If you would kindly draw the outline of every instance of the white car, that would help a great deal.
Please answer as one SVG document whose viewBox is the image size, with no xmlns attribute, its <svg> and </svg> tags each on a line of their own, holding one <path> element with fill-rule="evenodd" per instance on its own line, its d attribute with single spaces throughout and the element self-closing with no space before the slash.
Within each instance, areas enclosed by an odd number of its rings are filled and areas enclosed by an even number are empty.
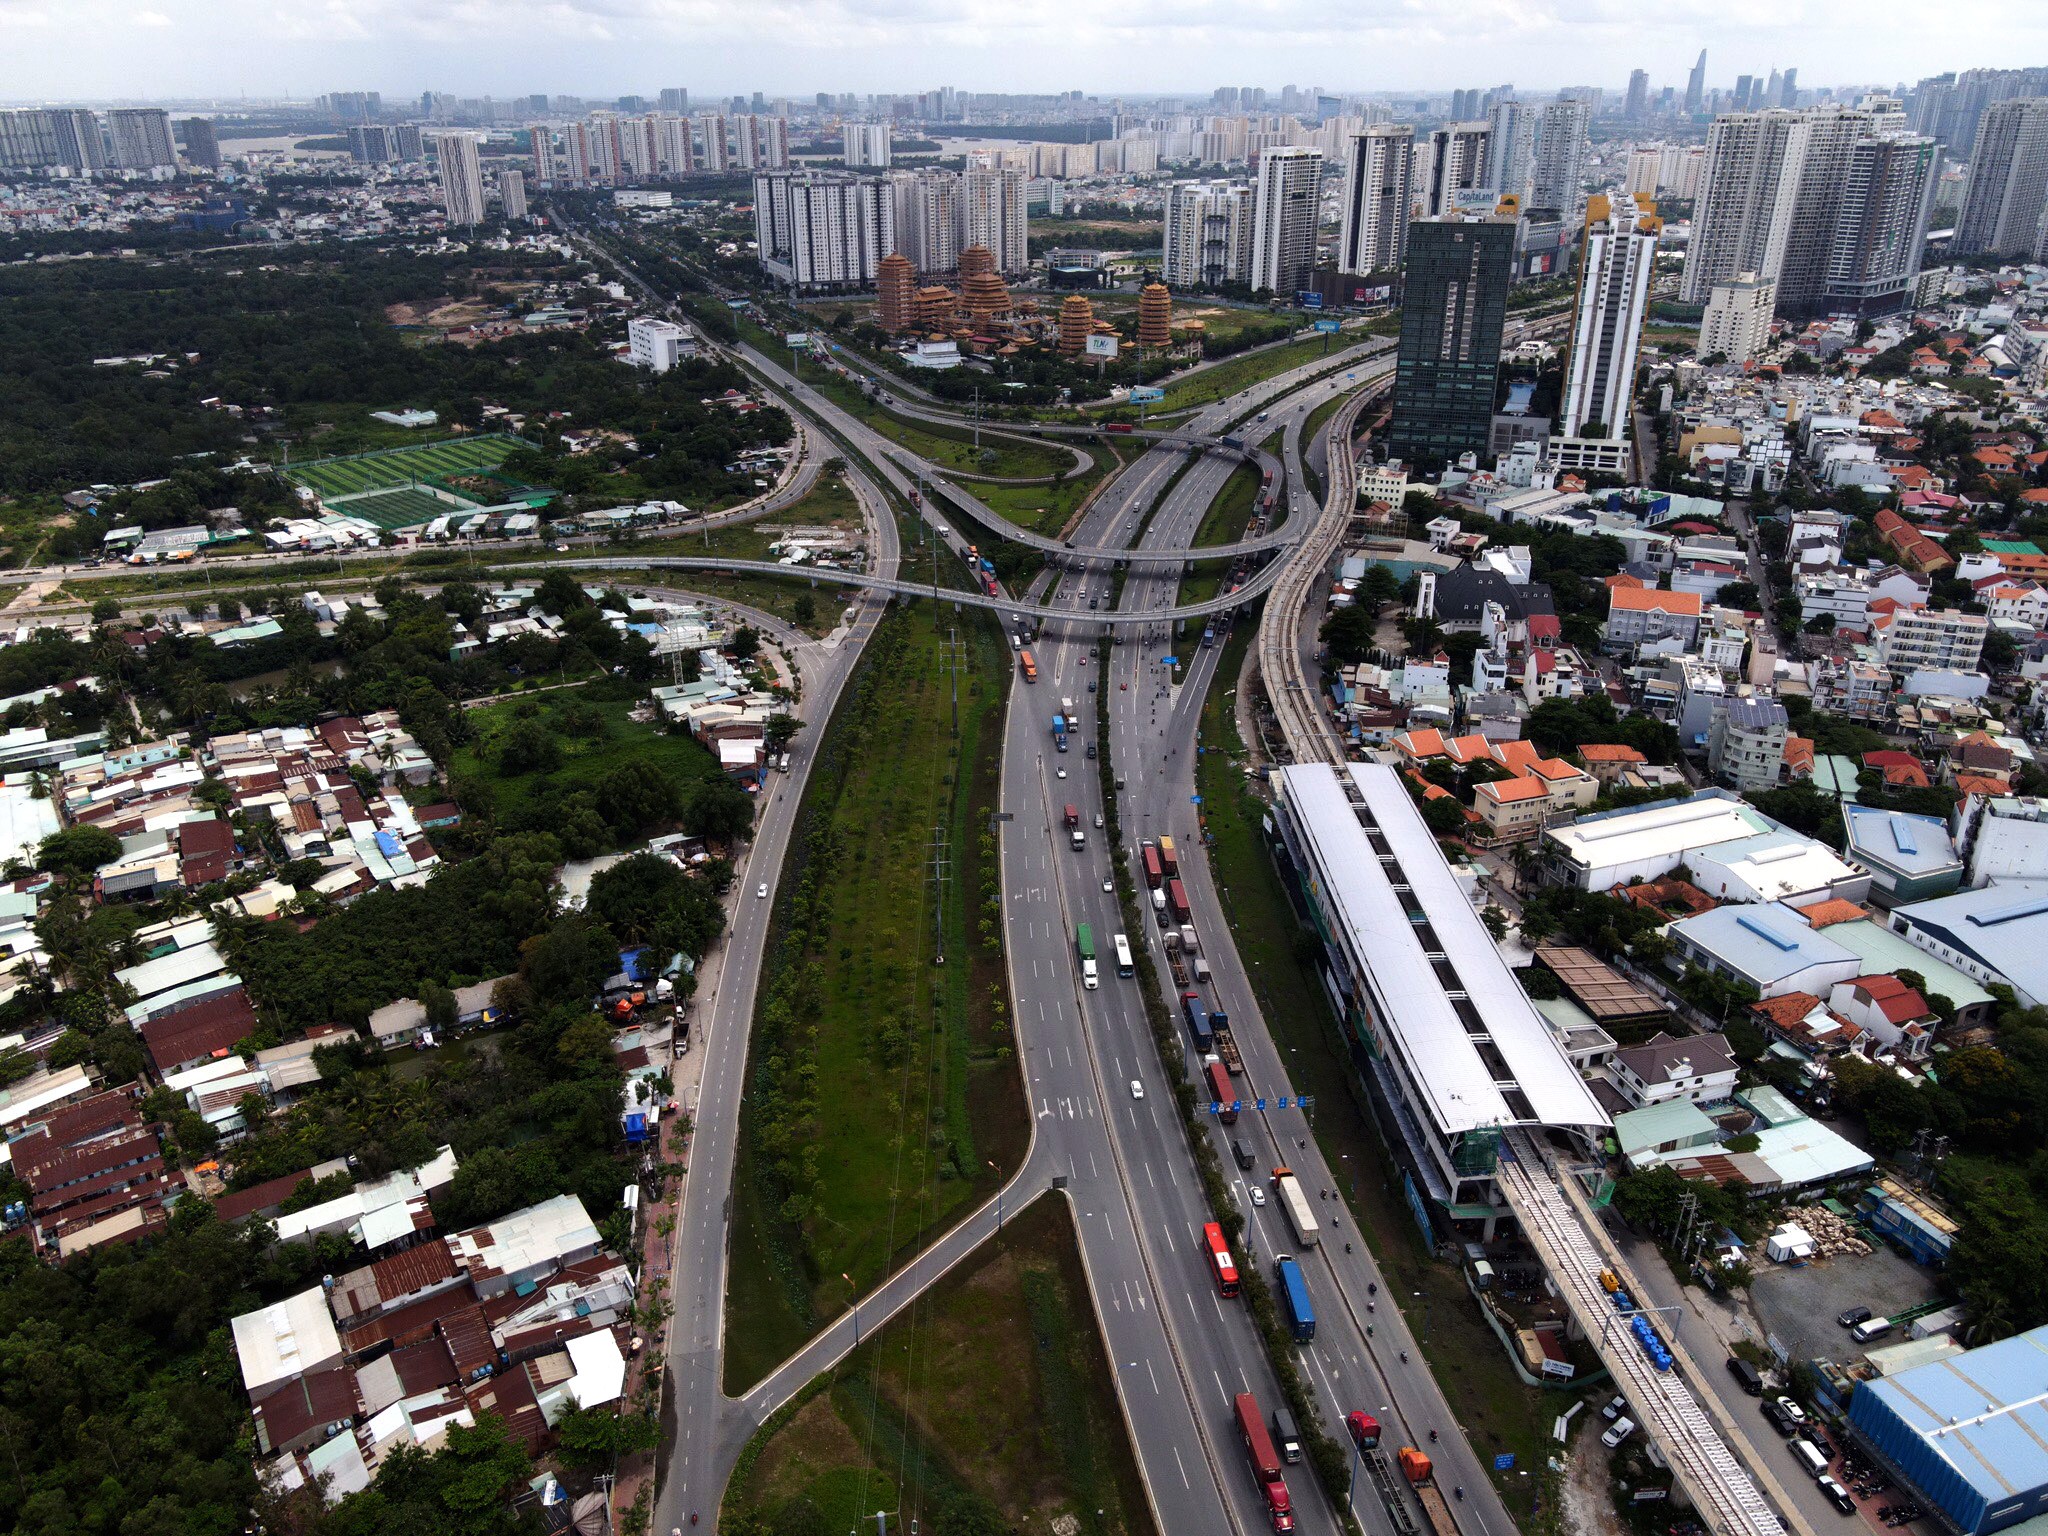
<svg viewBox="0 0 2048 1536">
<path fill-rule="evenodd" d="M 1263 1208 L 1267 1202 L 1267 1198 L 1263 1189 L 1256 1185 L 1250 1185 L 1249 1190 L 1250 1198 L 1254 1207 Z"/>
<path fill-rule="evenodd" d="M 1143 1084 L 1140 1080 L 1134 1079 L 1130 1083 L 1130 1090 L 1133 1100 L 1142 1101 L 1145 1097 Z"/>
<path fill-rule="evenodd" d="M 768 884 L 762 881 L 757 888 L 757 898 L 762 899 L 766 899 L 768 895 Z"/>
<path fill-rule="evenodd" d="M 1102 888 L 1105 893 L 1113 893 L 1114 887 L 1112 879 L 1104 879 Z"/>
<path fill-rule="evenodd" d="M 1063 780 L 1068 777 L 1068 773 L 1064 766 L 1056 768 L 1056 778 Z"/>
</svg>

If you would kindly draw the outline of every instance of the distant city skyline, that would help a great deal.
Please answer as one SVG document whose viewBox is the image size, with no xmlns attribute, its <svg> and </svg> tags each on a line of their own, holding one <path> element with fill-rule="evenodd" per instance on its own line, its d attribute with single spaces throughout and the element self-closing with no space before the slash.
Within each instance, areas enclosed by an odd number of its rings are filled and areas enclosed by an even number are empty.
<svg viewBox="0 0 2048 1536">
<path fill-rule="evenodd" d="M 1044 0 L 990 6 L 899 0 L 878 8 L 853 0 L 769 0 L 743 7 L 710 7 L 697 0 L 285 0 L 0 0 L 0 52 L 10 59 L 0 90 L 15 101 L 304 99 L 343 88 L 503 97 L 542 92 L 604 98 L 682 81 L 702 101 L 742 91 L 806 98 L 818 92 L 901 93 L 950 85 L 973 92 L 1201 95 L 1219 84 L 1319 84 L 1330 90 L 1433 93 L 1510 81 L 1532 93 L 1588 83 L 1620 93 L 1640 68 L 1653 91 L 1684 87 L 1700 48 L 1708 50 L 1707 86 L 1728 87 L 1738 75 L 1796 66 L 1805 87 L 1908 82 L 1945 69 L 2048 60 L 2048 11 L 1996 0 L 1675 0 L 1652 13 L 1630 0 L 1469 0 L 1426 16 L 1395 0 L 1363 0 L 1333 33 L 1326 9 L 1284 0 L 1251 11 L 1210 0 L 1144 0 L 1099 14 Z"/>
</svg>

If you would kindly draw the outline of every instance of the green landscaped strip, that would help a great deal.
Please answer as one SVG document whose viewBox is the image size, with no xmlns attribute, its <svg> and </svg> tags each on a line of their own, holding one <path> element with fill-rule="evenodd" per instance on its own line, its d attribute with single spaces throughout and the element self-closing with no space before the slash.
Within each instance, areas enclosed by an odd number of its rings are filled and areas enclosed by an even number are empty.
<svg viewBox="0 0 2048 1536">
<path fill-rule="evenodd" d="M 893 1320 L 765 1426 L 740 1456 L 726 1497 L 725 1528 L 751 1516 L 763 1531 L 871 1528 L 875 1508 L 897 1510 L 900 1528 L 949 1529 L 933 1516 L 964 1498 L 985 1502 L 995 1518 L 967 1529 L 1070 1532 L 1077 1536 L 1141 1536 L 1153 1529 L 1092 1311 L 1071 1217 L 1059 1198 L 1042 1198 L 1010 1217 L 1001 1236 L 985 1245 L 923 1296 L 914 1311 Z M 806 1504 L 823 1518 L 805 1526 Z"/>
<path fill-rule="evenodd" d="M 763 971 L 741 1133 L 726 1340 L 727 1387 L 743 1389 L 988 1191 L 1021 1154 L 1028 1132 L 1006 1014 L 991 1011 L 1004 995 L 1000 948 L 983 942 L 982 905 L 995 860 L 986 820 L 997 801 L 1004 703 L 1015 666 L 997 624 L 921 602 L 893 609 L 874 634 L 821 745 L 778 896 L 775 934 Z M 946 829 L 945 966 L 935 966 L 931 872 L 936 826 Z M 957 644 L 960 738 L 951 735 L 953 677 L 946 658 Z"/>
</svg>

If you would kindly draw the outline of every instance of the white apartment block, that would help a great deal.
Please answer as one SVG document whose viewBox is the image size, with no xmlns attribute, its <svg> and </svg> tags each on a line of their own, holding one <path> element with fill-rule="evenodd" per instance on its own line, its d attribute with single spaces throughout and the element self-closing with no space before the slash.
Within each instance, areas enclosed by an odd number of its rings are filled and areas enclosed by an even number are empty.
<svg viewBox="0 0 2048 1536">
<path fill-rule="evenodd" d="M 1340 237 L 1337 249 L 1337 267 L 1340 272 L 1360 275 L 1397 269 L 1403 264 L 1413 195 L 1414 136 L 1412 128 L 1388 124 L 1368 128 L 1349 137 L 1344 168 Z"/>
<path fill-rule="evenodd" d="M 948 171 L 894 172 L 889 179 L 894 208 L 896 251 L 911 261 L 920 274 L 933 275 L 958 271 L 961 245 L 960 234 L 963 217 L 960 177 Z"/>
<path fill-rule="evenodd" d="M 1169 189 L 1166 203 L 1162 276 L 1168 288 L 1198 288 L 1248 281 L 1252 221 L 1252 194 L 1248 184 L 1219 182 L 1176 182 Z"/>
<path fill-rule="evenodd" d="M 755 176 L 755 212 L 759 261 L 778 280 L 801 291 L 858 289 L 873 285 L 883 257 L 895 251 L 894 205 L 889 184 L 884 178 L 785 172 Z"/>
<path fill-rule="evenodd" d="M 1298 147 L 1272 147 L 1261 152 L 1256 186 L 1249 283 L 1251 288 L 1289 297 L 1305 285 L 1315 262 L 1323 156 L 1321 150 Z"/>
<path fill-rule="evenodd" d="M 481 224 L 487 216 L 477 139 L 467 134 L 443 133 L 438 137 L 437 155 L 446 216 L 450 225 L 469 226 Z"/>
<path fill-rule="evenodd" d="M 964 178 L 964 203 L 961 248 L 982 245 L 993 254 L 997 271 L 1009 276 L 1029 270 L 1027 199 L 1028 172 L 1022 167 L 981 167 L 969 165 Z"/>
<path fill-rule="evenodd" d="M 1917 671 L 1970 672 L 1977 671 L 1990 622 L 1985 616 L 1948 610 L 1909 609 L 1882 616 L 1875 623 L 1878 661 L 1899 678 Z"/>
<path fill-rule="evenodd" d="M 886 169 L 890 166 L 892 149 L 890 125 L 886 124 L 847 123 L 842 129 L 845 162 L 849 169 Z"/>
<path fill-rule="evenodd" d="M 527 206 L 524 176 L 521 171 L 508 169 L 500 172 L 498 180 L 500 198 L 507 221 L 523 219 L 527 216 Z"/>
<path fill-rule="evenodd" d="M 1590 421 L 1605 424 L 1607 436 L 1627 440 L 1633 415 L 1633 395 L 1642 329 L 1650 291 L 1653 263 L 1662 223 L 1656 216 L 1627 198 L 1612 208 L 1604 196 L 1589 200 L 1569 366 L 1561 406 L 1561 436 L 1575 438 Z"/>
<path fill-rule="evenodd" d="M 1728 282 L 1714 284 L 1703 316 L 1697 350 L 1702 359 L 1720 355 L 1732 364 L 1743 365 L 1760 355 L 1769 344 L 1771 322 L 1775 304 L 1775 285 L 1750 272 L 1743 272 Z"/>
<path fill-rule="evenodd" d="M 1491 129 L 1487 121 L 1451 123 L 1432 131 L 1428 140 L 1428 171 L 1422 199 L 1428 218 L 1462 211 L 1476 198 L 1486 198 L 1491 208 L 1489 169 Z"/>
<path fill-rule="evenodd" d="M 1556 210 L 1567 225 L 1577 222 L 1584 199 L 1589 160 L 1589 129 L 1592 112 L 1591 103 L 1569 97 L 1545 104 L 1537 114 L 1530 177 L 1530 206 Z"/>
</svg>

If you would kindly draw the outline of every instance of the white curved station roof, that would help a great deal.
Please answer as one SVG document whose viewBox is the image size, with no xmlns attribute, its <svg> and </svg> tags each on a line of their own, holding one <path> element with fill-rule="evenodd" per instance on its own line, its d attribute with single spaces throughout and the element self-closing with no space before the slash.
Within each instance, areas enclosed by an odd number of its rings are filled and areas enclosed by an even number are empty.
<svg viewBox="0 0 2048 1536">
<path fill-rule="evenodd" d="M 1327 917 L 1347 931 L 1350 948 L 1369 971 L 1391 1048 L 1401 1055 L 1440 1133 L 1453 1135 L 1490 1126 L 1604 1127 L 1608 1120 L 1546 1023 L 1510 972 L 1430 834 L 1395 768 L 1379 764 L 1313 765 L 1279 770 L 1284 793 L 1314 863 L 1312 874 Z M 1402 873 L 1477 1021 L 1464 1017 L 1361 820 L 1346 780 L 1362 800 Z"/>
</svg>

